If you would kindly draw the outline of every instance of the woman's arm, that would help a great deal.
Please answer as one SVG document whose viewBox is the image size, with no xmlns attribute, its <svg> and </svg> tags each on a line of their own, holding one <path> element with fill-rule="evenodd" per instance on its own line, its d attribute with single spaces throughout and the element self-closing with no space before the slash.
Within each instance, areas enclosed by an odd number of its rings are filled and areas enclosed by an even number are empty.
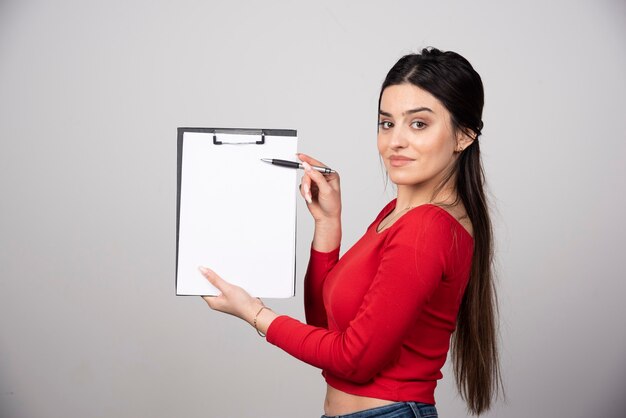
<svg viewBox="0 0 626 418">
<path fill-rule="evenodd" d="M 323 285 L 327 275 L 337 262 L 339 257 L 339 248 L 341 240 L 341 204 L 339 178 L 337 174 L 324 176 L 320 173 L 309 168 L 309 164 L 321 166 L 326 165 L 304 154 L 298 154 L 298 158 L 305 164 L 305 173 L 303 177 L 300 190 L 302 195 L 307 203 L 307 207 L 315 221 L 315 228 L 308 266 L 304 281 L 304 305 L 307 324 L 325 328 L 328 326 L 326 312 L 323 302 Z"/>
<path fill-rule="evenodd" d="M 337 262 L 339 257 L 339 248 L 329 252 L 320 252 L 311 247 L 309 262 L 305 276 L 304 283 L 304 305 L 307 324 L 324 328 L 328 328 L 327 315 L 323 300 L 323 285 L 328 274 Z"/>
</svg>

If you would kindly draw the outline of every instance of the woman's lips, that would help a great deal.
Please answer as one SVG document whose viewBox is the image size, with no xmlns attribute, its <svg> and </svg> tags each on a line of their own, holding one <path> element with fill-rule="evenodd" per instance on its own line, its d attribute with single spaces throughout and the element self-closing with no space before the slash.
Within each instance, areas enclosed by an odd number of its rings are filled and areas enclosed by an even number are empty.
<svg viewBox="0 0 626 418">
<path fill-rule="evenodd" d="M 393 167 L 401 167 L 409 164 L 415 160 L 406 157 L 398 156 L 392 156 L 388 159 L 390 160 L 390 165 Z"/>
</svg>

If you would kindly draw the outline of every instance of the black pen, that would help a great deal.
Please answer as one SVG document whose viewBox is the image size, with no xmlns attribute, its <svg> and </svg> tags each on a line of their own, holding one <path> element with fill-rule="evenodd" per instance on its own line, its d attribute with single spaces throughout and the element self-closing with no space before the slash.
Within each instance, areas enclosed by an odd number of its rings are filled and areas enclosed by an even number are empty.
<svg viewBox="0 0 626 418">
<path fill-rule="evenodd" d="M 302 163 L 292 161 L 277 159 L 272 159 L 262 158 L 261 160 L 264 162 L 275 165 L 285 167 L 299 169 L 305 169 Z M 311 168 L 323 174 L 329 174 L 336 173 L 336 171 L 326 167 L 317 166 L 311 165 Z"/>
</svg>

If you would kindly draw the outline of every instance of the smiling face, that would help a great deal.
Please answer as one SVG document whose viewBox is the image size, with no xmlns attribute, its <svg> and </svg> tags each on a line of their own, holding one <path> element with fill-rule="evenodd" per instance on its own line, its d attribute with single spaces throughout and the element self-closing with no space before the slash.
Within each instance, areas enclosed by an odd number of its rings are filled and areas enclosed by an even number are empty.
<svg viewBox="0 0 626 418">
<path fill-rule="evenodd" d="M 458 149 L 467 147 L 472 141 L 468 136 L 455 133 L 452 124 L 450 114 L 440 101 L 423 89 L 407 83 L 408 84 L 392 85 L 384 89 L 381 98 L 379 116 L 378 149 L 392 182 L 399 186 L 410 186 L 433 191 L 454 163 L 458 155 Z"/>
</svg>

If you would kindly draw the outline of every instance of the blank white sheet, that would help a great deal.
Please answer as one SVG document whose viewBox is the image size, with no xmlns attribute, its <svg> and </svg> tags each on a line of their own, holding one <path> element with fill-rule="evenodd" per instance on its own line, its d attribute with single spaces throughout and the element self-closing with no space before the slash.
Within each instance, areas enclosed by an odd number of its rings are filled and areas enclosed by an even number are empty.
<svg viewBox="0 0 626 418">
<path fill-rule="evenodd" d="M 276 298 L 293 297 L 295 292 L 296 197 L 297 170 L 275 166 L 262 162 L 261 158 L 296 160 L 297 136 L 265 136 L 265 144 L 225 145 L 213 145 L 213 133 L 183 132 L 178 241 L 176 295 L 215 295 L 219 293 L 198 271 L 199 266 L 209 267 L 226 280 L 245 289 L 254 296 Z M 218 139 L 225 142 L 256 141 L 261 135 L 238 135 L 219 133 Z"/>
</svg>

